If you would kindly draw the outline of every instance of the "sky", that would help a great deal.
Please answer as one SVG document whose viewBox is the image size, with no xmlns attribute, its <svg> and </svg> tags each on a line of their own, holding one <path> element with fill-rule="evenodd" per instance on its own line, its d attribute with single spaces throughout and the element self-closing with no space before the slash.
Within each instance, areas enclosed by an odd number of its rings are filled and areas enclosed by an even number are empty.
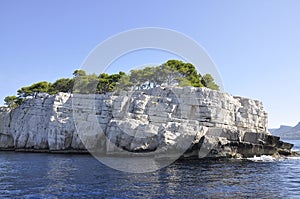
<svg viewBox="0 0 300 199">
<path fill-rule="evenodd" d="M 88 55 L 97 45 L 113 35 L 130 29 L 148 27 L 157 27 L 170 29 L 183 33 L 194 40 L 203 47 L 214 62 L 222 79 L 225 91 L 232 94 L 261 100 L 269 116 L 269 127 L 274 128 L 282 124 L 294 126 L 300 121 L 299 111 L 300 107 L 299 77 L 300 71 L 300 1 L 296 0 L 217 0 L 209 0 L 205 1 L 197 0 L 178 1 L 174 0 L 153 0 L 149 1 L 131 0 L 124 1 L 120 0 L 79 0 L 28 0 L 24 1 L 10 0 L 0 0 L 0 102 L 6 96 L 15 94 L 18 89 L 36 82 L 45 80 L 52 82 L 59 78 L 72 76 L 73 71 L 80 68 Z M 171 53 L 145 52 L 123 58 L 109 67 L 118 67 L 127 72 L 132 68 L 152 63 L 162 63 L 175 57 Z"/>
</svg>

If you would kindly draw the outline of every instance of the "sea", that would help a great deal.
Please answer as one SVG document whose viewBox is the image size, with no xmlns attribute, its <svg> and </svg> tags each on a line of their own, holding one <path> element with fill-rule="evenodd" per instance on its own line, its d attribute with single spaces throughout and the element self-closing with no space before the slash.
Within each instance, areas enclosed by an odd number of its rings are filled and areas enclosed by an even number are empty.
<svg viewBox="0 0 300 199">
<path fill-rule="evenodd" d="M 107 198 L 114 199 L 119 198 L 123 199 L 136 198 L 157 198 L 161 199 L 174 198 L 265 198 L 300 198 L 300 158 L 295 158 L 281 159 L 277 160 L 267 156 L 236 160 L 237 159 L 219 160 L 193 160 L 177 161 L 166 167 L 154 172 L 144 173 L 128 173 L 115 170 L 104 165 L 90 155 L 82 155 L 35 153 L 4 152 L 0 152 L 0 198 L 23 198 L 28 199 L 53 198 Z M 294 150 L 300 151 L 300 140 L 290 140 L 288 141 L 295 144 Z"/>
</svg>

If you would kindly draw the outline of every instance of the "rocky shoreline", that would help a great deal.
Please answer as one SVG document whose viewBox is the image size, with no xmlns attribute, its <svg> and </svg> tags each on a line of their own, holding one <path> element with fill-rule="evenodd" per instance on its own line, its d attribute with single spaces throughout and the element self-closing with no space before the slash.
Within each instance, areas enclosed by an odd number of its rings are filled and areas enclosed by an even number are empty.
<svg viewBox="0 0 300 199">
<path fill-rule="evenodd" d="M 86 153 L 93 151 L 106 155 L 144 155 L 177 154 L 182 158 L 245 158 L 263 155 L 282 156 L 298 155 L 291 150 L 293 145 L 282 141 L 276 136 L 271 135 L 267 129 L 267 114 L 264 110 L 261 102 L 247 98 L 237 97 L 225 93 L 204 88 L 184 87 L 158 87 L 153 89 L 131 92 L 110 93 L 99 95 L 86 95 L 63 93 L 59 93 L 55 95 L 39 94 L 34 99 L 28 99 L 18 108 L 11 110 L 5 107 L 0 107 L 0 150 L 10 150 L 22 152 L 73 153 Z"/>
</svg>

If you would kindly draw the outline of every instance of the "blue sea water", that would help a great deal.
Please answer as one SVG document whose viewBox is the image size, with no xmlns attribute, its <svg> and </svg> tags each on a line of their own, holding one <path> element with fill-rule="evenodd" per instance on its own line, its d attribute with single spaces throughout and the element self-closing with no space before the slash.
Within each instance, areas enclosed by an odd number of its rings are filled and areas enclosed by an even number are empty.
<svg viewBox="0 0 300 199">
<path fill-rule="evenodd" d="M 291 159 L 272 161 L 229 160 L 201 161 L 197 160 L 183 161 L 178 161 L 156 172 L 140 174 L 134 174 L 117 171 L 107 167 L 99 162 L 91 156 L 87 155 L 71 155 L 5 152 L 0 152 L 0 198 L 125 198 L 227 198 L 300 198 L 300 159 Z M 295 144 L 295 149 L 300 150 L 300 141 L 289 141 Z"/>
</svg>

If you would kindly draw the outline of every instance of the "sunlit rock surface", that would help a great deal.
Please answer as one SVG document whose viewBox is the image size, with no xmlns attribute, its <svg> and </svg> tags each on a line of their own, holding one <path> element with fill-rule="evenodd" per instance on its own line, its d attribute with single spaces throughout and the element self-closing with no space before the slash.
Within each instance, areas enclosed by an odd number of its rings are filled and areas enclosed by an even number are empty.
<svg viewBox="0 0 300 199">
<path fill-rule="evenodd" d="M 54 152 L 58 151 L 75 152 L 90 150 L 105 154 L 112 154 L 124 151 L 134 153 L 167 153 L 174 150 L 184 153 L 183 157 L 189 158 L 220 157 L 251 157 L 255 155 L 290 155 L 293 145 L 280 141 L 279 137 L 273 136 L 267 131 L 267 114 L 264 110 L 261 102 L 247 98 L 237 97 L 221 92 L 203 88 L 186 87 L 182 88 L 174 87 L 158 87 L 153 89 L 131 92 L 125 92 L 91 95 L 60 93 L 56 95 L 39 94 L 33 99 L 26 100 L 24 104 L 13 110 L 4 107 L 0 107 L 0 149 L 7 149 L 37 151 L 49 151 Z"/>
</svg>

